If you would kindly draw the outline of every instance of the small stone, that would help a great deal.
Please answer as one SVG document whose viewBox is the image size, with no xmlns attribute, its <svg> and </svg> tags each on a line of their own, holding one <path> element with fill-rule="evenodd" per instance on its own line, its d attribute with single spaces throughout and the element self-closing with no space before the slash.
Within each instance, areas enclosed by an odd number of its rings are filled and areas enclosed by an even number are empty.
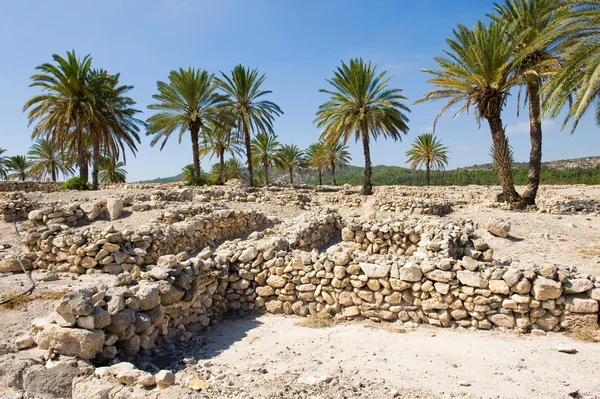
<svg viewBox="0 0 600 399">
<path fill-rule="evenodd" d="M 490 217 L 486 224 L 486 229 L 493 235 L 504 238 L 508 236 L 511 228 L 511 224 L 505 220 L 501 218 L 495 217 Z"/>
<path fill-rule="evenodd" d="M 578 350 L 569 346 L 561 345 L 556 348 L 556 350 L 559 352 L 569 354 L 575 354 L 579 351 Z"/>
<path fill-rule="evenodd" d="M 309 385 L 316 385 L 322 383 L 327 383 L 331 382 L 333 378 L 328 374 L 321 372 L 317 372 L 311 371 L 313 372 L 307 372 L 301 375 L 296 381 L 299 383 Z"/>
<path fill-rule="evenodd" d="M 154 377 L 156 383 L 158 387 L 163 388 L 167 388 L 174 384 L 175 382 L 175 376 L 171 371 L 165 370 L 160 370 Z"/>
</svg>

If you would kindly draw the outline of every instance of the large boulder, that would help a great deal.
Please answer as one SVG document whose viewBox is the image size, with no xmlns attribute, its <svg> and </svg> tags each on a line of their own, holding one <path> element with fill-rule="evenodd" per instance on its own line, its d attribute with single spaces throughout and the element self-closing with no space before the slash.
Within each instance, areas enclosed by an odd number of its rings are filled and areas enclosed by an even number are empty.
<svg viewBox="0 0 600 399">
<path fill-rule="evenodd" d="M 23 269 L 16 256 L 9 256 L 0 260 L 0 273 L 17 272 L 23 272 Z M 26 270 L 32 269 L 32 262 L 28 259 L 21 258 L 22 263 Z"/>
<path fill-rule="evenodd" d="M 64 328 L 54 324 L 50 324 L 45 327 L 38 336 L 37 341 L 39 348 L 44 349 L 52 348 L 57 353 L 61 355 L 74 356 L 78 356 L 84 359 L 92 359 L 102 350 L 105 339 L 105 335 L 104 331 L 98 330 L 88 330 L 76 328 Z"/>
<path fill-rule="evenodd" d="M 107 212 L 110 220 L 114 220 L 119 218 L 121 216 L 123 209 L 123 203 L 122 199 L 116 198 L 108 198 L 106 204 L 107 208 Z"/>
<path fill-rule="evenodd" d="M 490 217 L 486 224 L 486 228 L 491 234 L 502 238 L 507 237 L 510 231 L 511 227 L 510 222 L 498 217 Z"/>
</svg>

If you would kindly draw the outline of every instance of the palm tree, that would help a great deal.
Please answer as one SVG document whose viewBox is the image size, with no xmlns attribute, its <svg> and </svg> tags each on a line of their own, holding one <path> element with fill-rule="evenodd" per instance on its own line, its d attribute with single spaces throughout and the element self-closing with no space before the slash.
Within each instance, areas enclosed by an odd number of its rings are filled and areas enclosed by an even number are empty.
<svg viewBox="0 0 600 399">
<path fill-rule="evenodd" d="M 159 140 L 163 140 L 160 149 L 163 149 L 169 137 L 175 130 L 179 130 L 179 143 L 185 131 L 189 131 L 191 136 L 193 156 L 194 184 L 201 184 L 201 176 L 199 150 L 199 132 L 206 126 L 216 121 L 219 117 L 219 108 L 223 105 L 225 98 L 216 92 L 216 86 L 213 81 L 214 76 L 206 71 L 189 68 L 185 70 L 180 67 L 179 71 L 172 71 L 169 75 L 169 83 L 157 82 L 158 93 L 152 96 L 159 103 L 148 105 L 149 109 L 159 111 L 148 119 L 147 135 L 153 135 L 151 146 L 155 145 Z"/>
<path fill-rule="evenodd" d="M 441 141 L 438 140 L 436 136 L 431 133 L 426 133 L 418 136 L 414 141 L 410 150 L 406 152 L 408 159 L 407 163 L 411 162 L 411 171 L 415 171 L 420 165 L 425 165 L 426 171 L 426 185 L 430 186 L 430 169 L 436 169 L 443 170 L 448 163 L 448 148 L 442 145 Z"/>
<path fill-rule="evenodd" d="M 237 179 L 245 179 L 244 172 L 244 166 L 242 162 L 236 158 L 229 158 L 225 163 L 225 172 L 226 180 Z"/>
<path fill-rule="evenodd" d="M 307 160 L 307 165 L 309 168 L 316 169 L 318 172 L 319 185 L 322 185 L 322 171 L 328 166 L 324 163 L 323 152 L 323 143 L 321 142 L 310 144 L 305 153 Z"/>
<path fill-rule="evenodd" d="M 200 139 L 200 156 L 210 155 L 209 160 L 216 156 L 219 158 L 217 184 L 222 185 L 226 179 L 225 175 L 226 171 L 225 158 L 226 152 L 233 156 L 241 154 L 242 150 L 236 134 L 231 126 L 221 123 L 215 123 L 203 130 Z"/>
<path fill-rule="evenodd" d="M 335 186 L 337 184 L 335 176 L 335 172 L 336 168 L 340 169 L 345 168 L 349 165 L 351 158 L 350 154 L 348 150 L 349 147 L 341 142 L 337 142 L 333 143 L 332 142 L 323 144 L 323 162 L 329 170 L 331 175 L 331 184 Z"/>
<path fill-rule="evenodd" d="M 256 165 L 261 165 L 263 169 L 265 187 L 269 185 L 269 169 L 274 163 L 277 156 L 277 153 L 281 145 L 277 140 L 277 136 L 269 133 L 259 133 L 250 141 L 252 157 L 252 162 Z M 249 168 L 249 181 L 253 183 Z"/>
<path fill-rule="evenodd" d="M 18 155 L 10 157 L 6 160 L 6 167 L 11 173 L 7 173 L 7 180 L 17 180 L 24 181 L 30 177 L 31 162 L 27 160 L 25 156 Z"/>
<path fill-rule="evenodd" d="M 99 163 L 99 181 L 103 184 L 108 184 L 125 183 L 126 179 L 127 171 L 123 168 L 125 165 L 123 161 L 118 161 L 111 157 L 102 157 Z"/>
<path fill-rule="evenodd" d="M 73 174 L 72 162 L 67 159 L 64 152 L 57 147 L 52 140 L 45 139 L 38 139 L 32 146 L 28 153 L 29 159 L 31 163 L 31 174 L 36 176 L 41 179 L 45 179 L 50 175 L 53 182 L 56 182 L 59 173 L 65 176 Z"/>
<path fill-rule="evenodd" d="M 279 170 L 288 172 L 290 180 L 290 184 L 293 185 L 294 183 L 293 178 L 293 174 L 294 170 L 304 167 L 306 164 L 306 158 L 304 152 L 300 150 L 297 145 L 283 145 L 277 151 L 275 160 L 275 164 Z"/>
<path fill-rule="evenodd" d="M 182 168 L 181 179 L 181 181 L 185 183 L 187 185 L 198 185 L 196 182 L 195 176 L 194 165 L 192 164 L 188 164 Z"/>
<path fill-rule="evenodd" d="M 527 203 L 534 205 L 540 181 L 542 150 L 542 132 L 540 94 L 543 78 L 557 70 L 560 66 L 558 59 L 551 49 L 552 43 L 541 40 L 545 32 L 549 30 L 556 14 L 556 0 L 505 0 L 502 4 L 494 4 L 496 15 L 491 16 L 496 22 L 505 26 L 505 33 L 508 40 L 513 41 L 516 45 L 513 62 L 516 67 L 515 73 L 521 76 L 525 84 L 527 100 L 529 104 L 530 134 L 531 147 L 529 164 L 528 183 L 521 197 Z"/>
<path fill-rule="evenodd" d="M 221 71 L 222 79 L 216 79 L 228 98 L 227 107 L 237 121 L 237 125 L 243 135 L 246 149 L 247 162 L 250 186 L 252 187 L 254 183 L 251 140 L 251 131 L 256 134 L 274 134 L 272 125 L 275 117 L 283 114 L 282 110 L 273 102 L 260 99 L 264 96 L 273 92 L 260 88 L 266 78 L 265 73 L 259 76 L 258 69 L 251 70 L 240 65 L 234 67 L 229 77 Z"/>
<path fill-rule="evenodd" d="M 56 64 L 45 63 L 35 68 L 40 72 L 33 76 L 30 87 L 39 87 L 43 93 L 32 98 L 23 106 L 23 111 L 29 110 L 28 116 L 29 124 L 37 122 L 32 134 L 32 138 L 44 137 L 50 138 L 57 143 L 67 143 L 67 150 L 77 153 L 77 162 L 79 170 L 79 177 L 86 182 L 88 178 L 88 165 L 85 158 L 85 134 L 86 124 L 94 118 L 93 102 L 91 98 L 86 80 L 91 69 L 91 58 L 89 54 L 82 59 L 77 58 L 75 51 L 67 52 L 66 59 L 56 54 L 52 56 Z"/>
<path fill-rule="evenodd" d="M 365 163 L 363 195 L 372 195 L 370 147 L 370 137 L 376 140 L 379 135 L 396 140 L 401 139 L 401 133 L 407 133 L 409 129 L 407 125 L 408 119 L 404 112 L 411 112 L 403 102 L 407 99 L 401 94 L 402 90 L 388 88 L 388 84 L 393 76 L 386 77 L 386 71 L 376 75 L 376 66 L 366 63 L 361 59 L 351 59 L 349 64 L 343 63 L 334 73 L 334 78 L 327 81 L 334 89 L 320 91 L 332 95 L 330 100 L 319 107 L 316 120 L 319 128 L 324 128 L 321 138 L 329 143 L 337 143 L 341 139 L 345 145 L 353 134 L 356 140 L 362 139 Z"/>
<path fill-rule="evenodd" d="M 4 149 L 0 148 L 0 178 L 6 178 L 7 172 L 5 166 L 6 158 L 1 155 L 6 152 L 6 149 Z"/>
<path fill-rule="evenodd" d="M 90 131 L 89 138 L 92 148 L 92 189 L 98 189 L 99 171 L 102 157 L 112 157 L 115 161 L 122 157 L 126 163 L 126 147 L 135 155 L 137 151 L 136 144 L 140 144 L 139 129 L 145 123 L 134 116 L 142 111 L 132 108 L 136 103 L 127 94 L 133 87 L 119 84 L 120 74 L 111 75 L 103 70 L 91 70 L 88 76 L 88 87 L 94 102 L 95 119 L 90 122 Z"/>
<path fill-rule="evenodd" d="M 519 196 L 514 187 L 512 171 L 512 152 L 505 134 L 501 113 L 511 88 L 519 85 L 522 81 L 519 75 L 514 73 L 517 66 L 510 62 L 516 48 L 516 43 L 506 40 L 504 28 L 499 24 L 493 22 L 488 26 L 480 20 L 472 30 L 460 24 L 453 32 L 454 37 L 445 39 L 451 50 L 445 50 L 447 57 L 438 57 L 434 58 L 441 70 L 425 69 L 421 70 L 434 76 L 427 81 L 439 89 L 427 93 L 418 103 L 443 99 L 448 101 L 434 121 L 434 129 L 440 116 L 455 104 L 463 103 L 456 115 L 474 108 L 478 124 L 483 119 L 487 120 L 492 137 L 492 156 L 502 184 L 504 201 L 516 202 Z"/>
<path fill-rule="evenodd" d="M 598 22 L 600 18 L 600 2 L 596 0 L 571 0 L 559 4 L 561 14 L 556 17 L 551 31 L 543 36 L 546 42 L 557 43 L 557 49 L 562 51 L 563 64 L 561 68 L 547 83 L 543 89 L 543 109 L 555 119 L 566 106 L 568 110 L 562 126 L 563 130 L 568 123 L 572 122 L 571 135 L 575 132 L 581 118 L 591 107 L 596 106 L 595 115 L 596 124 L 600 126 L 600 104 L 597 100 L 600 95 L 600 26 Z"/>
</svg>

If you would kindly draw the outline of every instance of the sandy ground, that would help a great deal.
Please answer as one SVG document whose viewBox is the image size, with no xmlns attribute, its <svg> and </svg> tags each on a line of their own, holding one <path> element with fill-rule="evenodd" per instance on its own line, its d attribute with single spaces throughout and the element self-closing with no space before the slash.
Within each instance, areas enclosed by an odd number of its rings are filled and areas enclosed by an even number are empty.
<svg viewBox="0 0 600 399">
<path fill-rule="evenodd" d="M 400 333 L 391 325 L 368 322 L 339 324 L 328 328 L 311 328 L 299 326 L 300 318 L 264 315 L 255 319 L 225 320 L 205 335 L 206 346 L 187 352 L 197 362 L 176 375 L 183 384 L 195 371 L 210 368 L 213 376 L 209 383 L 216 384 L 220 373 L 225 373 L 230 381 L 231 397 L 254 397 L 258 398 L 279 397 L 277 380 L 285 379 L 294 381 L 306 373 L 326 374 L 332 378 L 330 385 L 351 381 L 358 389 L 351 397 L 391 398 L 396 397 L 461 398 L 568 398 L 568 394 L 578 391 L 580 395 L 600 397 L 600 345 L 575 341 L 561 333 L 544 336 L 518 335 L 511 332 L 478 332 L 422 327 Z M 377 390 L 363 397 L 361 385 L 377 384 Z M 340 390 L 332 387 L 328 395 L 313 398 L 340 397 Z M 556 349 L 561 346 L 577 350 L 575 354 L 560 353 Z M 252 395 L 245 396 L 249 389 Z"/>
</svg>

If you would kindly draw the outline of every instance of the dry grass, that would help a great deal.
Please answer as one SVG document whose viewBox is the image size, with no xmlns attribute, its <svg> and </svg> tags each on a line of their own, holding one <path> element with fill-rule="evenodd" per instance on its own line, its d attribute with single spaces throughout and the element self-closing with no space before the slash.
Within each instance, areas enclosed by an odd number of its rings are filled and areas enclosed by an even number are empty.
<svg viewBox="0 0 600 399">
<path fill-rule="evenodd" d="M 9 301 L 0 305 L 0 310 L 8 310 L 21 309 L 29 303 L 35 301 L 40 301 L 57 300 L 62 298 L 66 293 L 66 291 L 62 291 L 60 292 L 42 292 L 37 294 L 29 295 L 18 295 L 10 294 L 0 297 L 0 302 Z"/>
<path fill-rule="evenodd" d="M 575 330 L 571 330 L 566 333 L 566 335 L 576 340 L 586 342 L 598 342 L 599 338 L 600 338 L 599 331 L 591 327 L 584 327 Z"/>
<path fill-rule="evenodd" d="M 320 314 L 314 315 L 309 316 L 300 321 L 295 324 L 299 326 L 311 328 L 327 328 L 335 326 L 335 322 L 328 313 L 320 313 Z"/>
<path fill-rule="evenodd" d="M 591 257 L 600 256 L 600 246 L 592 246 L 594 247 L 589 247 L 581 249 L 580 252 L 583 255 L 587 257 Z"/>
</svg>

